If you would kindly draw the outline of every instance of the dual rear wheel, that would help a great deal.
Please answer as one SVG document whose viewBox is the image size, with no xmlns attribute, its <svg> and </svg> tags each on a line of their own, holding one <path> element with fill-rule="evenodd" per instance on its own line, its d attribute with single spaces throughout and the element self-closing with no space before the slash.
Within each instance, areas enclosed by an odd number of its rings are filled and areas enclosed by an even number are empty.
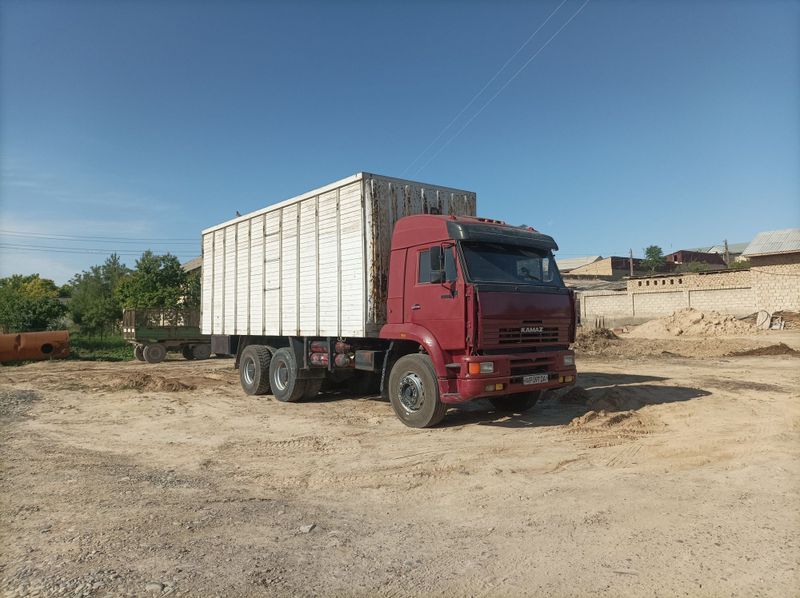
<svg viewBox="0 0 800 598">
<path fill-rule="evenodd" d="M 322 383 L 322 378 L 316 379 L 300 379 L 297 375 L 297 363 L 293 352 L 288 348 L 278 348 L 273 354 L 267 346 L 257 345 L 249 345 L 242 352 L 239 365 L 241 386 L 248 395 L 261 395 L 271 393 L 281 402 L 297 402 L 304 399 L 311 399 L 319 393 Z"/>
</svg>

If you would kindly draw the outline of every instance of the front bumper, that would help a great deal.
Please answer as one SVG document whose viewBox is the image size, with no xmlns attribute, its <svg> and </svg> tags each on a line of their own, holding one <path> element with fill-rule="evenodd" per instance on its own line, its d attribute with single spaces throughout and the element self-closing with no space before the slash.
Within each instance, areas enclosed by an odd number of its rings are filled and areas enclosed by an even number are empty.
<svg viewBox="0 0 800 598">
<path fill-rule="evenodd" d="M 477 398 L 499 396 L 569 386 L 575 383 L 577 373 L 574 363 L 574 352 L 566 349 L 553 351 L 499 355 L 463 356 L 458 376 L 440 381 L 441 401 L 452 404 L 463 402 Z M 494 363 L 494 372 L 489 374 L 468 374 L 470 362 L 490 361 Z M 547 375 L 546 381 L 529 384 L 525 383 L 526 377 L 532 376 L 541 377 Z M 566 356 L 571 356 L 573 364 L 569 365 L 564 364 Z"/>
</svg>

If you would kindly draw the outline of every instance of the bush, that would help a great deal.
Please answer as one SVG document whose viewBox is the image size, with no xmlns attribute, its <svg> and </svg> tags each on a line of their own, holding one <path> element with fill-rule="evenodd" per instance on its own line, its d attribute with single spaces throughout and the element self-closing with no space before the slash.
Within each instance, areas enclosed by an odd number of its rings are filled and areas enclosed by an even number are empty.
<svg viewBox="0 0 800 598">
<path fill-rule="evenodd" d="M 101 337 L 84 335 L 80 333 L 70 333 L 70 359 L 92 361 L 129 361 L 134 359 L 132 345 L 119 336 L 109 335 Z"/>
<path fill-rule="evenodd" d="M 16 275 L 6 278 L 0 279 L 0 332 L 6 333 L 15 332 L 32 332 L 56 329 L 63 324 L 63 317 L 67 310 L 66 306 L 58 300 L 58 290 L 52 280 L 40 278 L 38 274 L 24 276 Z"/>
</svg>

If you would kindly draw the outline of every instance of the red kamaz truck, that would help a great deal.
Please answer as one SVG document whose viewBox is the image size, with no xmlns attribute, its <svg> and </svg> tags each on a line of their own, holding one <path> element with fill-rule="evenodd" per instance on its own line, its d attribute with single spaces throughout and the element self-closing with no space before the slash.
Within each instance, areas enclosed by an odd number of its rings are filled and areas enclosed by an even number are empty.
<svg viewBox="0 0 800 598">
<path fill-rule="evenodd" d="M 429 427 L 441 422 L 448 406 L 477 398 L 488 398 L 497 409 L 520 411 L 533 406 L 543 390 L 575 383 L 574 353 L 569 348 L 575 334 L 574 296 L 561 281 L 552 253 L 558 247 L 552 238 L 535 230 L 475 216 L 476 198 L 472 192 L 364 173 L 359 174 L 203 231 L 202 333 L 210 335 L 213 353 L 235 355 L 242 388 L 249 394 L 273 394 L 278 400 L 293 402 L 314 397 L 324 385 L 346 383 L 364 392 L 378 392 L 388 398 L 401 421 L 411 427 Z"/>
</svg>

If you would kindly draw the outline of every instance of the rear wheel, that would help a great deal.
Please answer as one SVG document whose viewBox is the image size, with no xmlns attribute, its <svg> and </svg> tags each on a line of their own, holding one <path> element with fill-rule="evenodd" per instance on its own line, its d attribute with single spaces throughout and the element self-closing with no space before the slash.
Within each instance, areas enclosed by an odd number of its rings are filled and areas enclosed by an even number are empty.
<svg viewBox="0 0 800 598">
<path fill-rule="evenodd" d="M 144 357 L 143 353 L 144 347 L 141 345 L 136 344 L 138 345 L 134 345 L 133 352 L 134 350 L 134 356 L 136 360 L 140 361 L 144 361 Z"/>
<path fill-rule="evenodd" d="M 520 413 L 526 411 L 534 406 L 538 401 L 543 391 L 533 391 L 527 392 L 488 398 L 495 408 L 500 411 L 506 411 Z"/>
<path fill-rule="evenodd" d="M 434 426 L 444 418 L 448 406 L 440 401 L 438 385 L 430 356 L 419 354 L 411 354 L 400 357 L 392 368 L 389 379 L 389 393 L 392 406 L 399 419 L 409 427 L 422 428 Z"/>
<path fill-rule="evenodd" d="M 193 359 L 202 360 L 209 359 L 211 355 L 211 349 L 210 344 L 205 343 L 201 344 L 195 345 L 191 348 Z"/>
<path fill-rule="evenodd" d="M 193 348 L 189 345 L 185 345 L 181 347 L 181 351 L 184 358 L 188 360 L 192 360 L 195 358 L 193 352 Z"/>
<path fill-rule="evenodd" d="M 166 356 L 166 349 L 164 345 L 155 343 L 157 344 L 150 344 L 145 346 L 143 350 L 143 356 L 145 361 L 152 364 L 162 362 Z"/>
<path fill-rule="evenodd" d="M 249 345 L 243 351 L 240 360 L 239 366 L 240 382 L 242 387 L 246 394 L 251 395 L 261 395 L 270 393 L 269 370 L 270 372 L 271 353 L 267 347 L 259 345 Z"/>
<path fill-rule="evenodd" d="M 294 354 L 290 349 L 285 347 L 277 350 L 272 357 L 269 370 L 269 378 L 271 389 L 273 394 L 279 401 L 286 402 L 297 402 L 302 399 L 306 391 L 306 381 L 297 378 L 297 366 Z"/>
</svg>

